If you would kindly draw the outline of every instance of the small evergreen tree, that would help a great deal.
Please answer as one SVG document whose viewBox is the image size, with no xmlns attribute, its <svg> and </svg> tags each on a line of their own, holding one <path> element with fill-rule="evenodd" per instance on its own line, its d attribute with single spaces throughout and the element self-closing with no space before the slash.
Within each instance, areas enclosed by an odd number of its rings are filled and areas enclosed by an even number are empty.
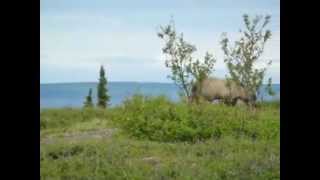
<svg viewBox="0 0 320 180">
<path fill-rule="evenodd" d="M 89 92 L 87 97 L 86 95 L 86 101 L 84 102 L 84 106 L 85 108 L 89 108 L 93 107 L 92 96 L 92 90 L 90 87 Z"/>
<path fill-rule="evenodd" d="M 100 75 L 99 82 L 97 88 L 97 106 L 102 108 L 106 108 L 110 99 L 110 96 L 108 94 L 107 84 L 107 80 L 105 76 L 105 71 L 103 66 L 101 66 L 100 71 Z"/>
</svg>

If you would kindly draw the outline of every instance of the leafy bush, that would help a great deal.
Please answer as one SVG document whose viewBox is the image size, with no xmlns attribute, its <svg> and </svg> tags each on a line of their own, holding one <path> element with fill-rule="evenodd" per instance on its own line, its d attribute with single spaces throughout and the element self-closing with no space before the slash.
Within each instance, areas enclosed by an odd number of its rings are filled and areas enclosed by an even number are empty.
<svg viewBox="0 0 320 180">
<path fill-rule="evenodd" d="M 182 95 L 186 96 L 188 100 L 191 100 L 192 90 L 192 86 L 197 82 L 201 82 L 212 73 L 214 65 L 217 60 L 208 51 L 205 55 L 203 60 L 196 59 L 192 56 L 197 50 L 195 46 L 185 41 L 182 32 L 180 35 L 176 32 L 175 27 L 173 19 L 168 25 L 160 27 L 160 31 L 157 36 L 162 39 L 165 43 L 165 45 L 162 49 L 162 51 L 166 56 L 165 66 L 171 69 L 171 75 L 167 76 L 180 88 Z"/>
<path fill-rule="evenodd" d="M 229 39 L 226 37 L 226 33 L 224 33 L 224 36 L 221 42 L 222 47 L 225 57 L 224 62 L 226 63 L 229 73 L 227 79 L 235 82 L 246 90 L 246 91 L 250 96 L 249 100 L 249 104 L 254 105 L 256 104 L 257 98 L 260 92 L 267 68 L 273 61 L 268 62 L 266 67 L 260 68 L 256 68 L 255 66 L 258 62 L 262 60 L 262 56 L 264 51 L 265 44 L 271 37 L 271 30 L 265 30 L 266 25 L 270 22 L 271 16 L 268 15 L 264 17 L 262 16 L 258 16 L 251 18 L 246 14 L 244 14 L 243 17 L 245 28 L 244 30 L 240 30 L 241 35 L 240 40 L 234 42 L 234 46 L 230 45 Z M 273 79 L 269 78 L 267 87 L 267 91 L 270 95 L 274 95 L 271 84 Z M 261 21 L 263 17 L 264 21 Z"/>
<path fill-rule="evenodd" d="M 279 132 L 273 130 L 279 127 L 279 115 L 278 111 L 273 111 L 270 108 L 263 111 L 251 111 L 245 107 L 231 107 L 223 105 L 214 105 L 205 103 L 198 105 L 193 105 L 182 103 L 173 103 L 164 96 L 154 97 L 147 97 L 140 95 L 135 95 L 125 101 L 118 111 L 119 115 L 114 119 L 119 126 L 132 136 L 142 139 L 146 139 L 158 141 L 189 141 L 193 142 L 210 138 L 219 138 L 226 135 L 230 135 L 236 137 L 246 136 L 254 139 L 258 138 L 269 139 L 279 136 Z"/>
</svg>

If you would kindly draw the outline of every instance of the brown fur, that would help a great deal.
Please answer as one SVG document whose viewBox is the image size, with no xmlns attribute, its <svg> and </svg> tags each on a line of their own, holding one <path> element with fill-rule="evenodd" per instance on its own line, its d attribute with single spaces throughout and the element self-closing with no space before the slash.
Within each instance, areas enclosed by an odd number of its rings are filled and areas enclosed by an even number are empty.
<svg viewBox="0 0 320 180">
<path fill-rule="evenodd" d="M 248 96 L 245 90 L 241 87 L 237 85 L 233 82 L 231 82 L 231 88 L 227 87 L 227 81 L 225 80 L 214 78 L 206 78 L 206 79 L 202 81 L 201 85 L 193 86 L 192 91 L 192 100 L 193 100 L 197 97 L 201 97 L 208 101 L 213 102 L 211 101 L 218 100 L 227 100 L 227 99 L 231 100 L 231 103 L 234 104 L 239 100 L 246 102 L 248 101 Z"/>
</svg>

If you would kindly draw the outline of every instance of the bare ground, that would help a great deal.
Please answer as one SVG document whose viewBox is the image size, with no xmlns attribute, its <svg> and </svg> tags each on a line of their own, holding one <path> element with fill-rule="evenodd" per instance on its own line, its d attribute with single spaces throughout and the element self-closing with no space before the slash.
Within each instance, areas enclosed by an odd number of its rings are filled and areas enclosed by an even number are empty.
<svg viewBox="0 0 320 180">
<path fill-rule="evenodd" d="M 110 138 L 114 133 L 117 130 L 115 129 L 100 129 L 96 130 L 91 130 L 79 132 L 67 133 L 62 134 L 64 135 L 54 136 L 49 136 L 41 138 L 40 139 L 40 143 L 43 144 L 53 144 L 60 140 L 62 140 L 68 142 L 76 142 L 94 139 Z"/>
</svg>

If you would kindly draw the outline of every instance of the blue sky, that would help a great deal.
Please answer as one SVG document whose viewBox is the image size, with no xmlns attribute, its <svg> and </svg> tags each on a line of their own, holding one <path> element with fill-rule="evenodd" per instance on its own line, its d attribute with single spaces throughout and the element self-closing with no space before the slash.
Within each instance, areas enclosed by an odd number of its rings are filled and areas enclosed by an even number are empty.
<svg viewBox="0 0 320 180">
<path fill-rule="evenodd" d="M 164 0 L 160 1 L 140 0 L 135 1 L 129 0 L 124 1 L 108 0 L 41 0 L 40 29 L 40 75 L 41 83 L 68 82 L 90 82 L 97 81 L 99 66 L 105 65 L 109 81 L 138 81 L 161 82 L 171 82 L 166 76 L 171 72 L 164 65 L 164 58 L 161 52 L 163 43 L 156 35 L 160 25 L 166 25 L 173 15 L 176 25 L 176 31 L 183 32 L 186 40 L 196 45 L 198 50 L 194 57 L 203 57 L 205 51 L 212 52 L 217 59 L 214 76 L 223 77 L 228 72 L 223 62 L 223 54 L 219 42 L 224 31 L 233 41 L 239 36 L 239 31 L 243 26 L 242 16 L 245 12 L 252 16 L 270 14 L 272 18 L 268 26 L 272 33 L 272 38 L 267 44 L 263 57 L 265 61 L 272 59 L 273 63 L 267 72 L 267 76 L 272 76 L 274 83 L 280 83 L 280 4 L 279 0 L 201 0 Z"/>
</svg>

